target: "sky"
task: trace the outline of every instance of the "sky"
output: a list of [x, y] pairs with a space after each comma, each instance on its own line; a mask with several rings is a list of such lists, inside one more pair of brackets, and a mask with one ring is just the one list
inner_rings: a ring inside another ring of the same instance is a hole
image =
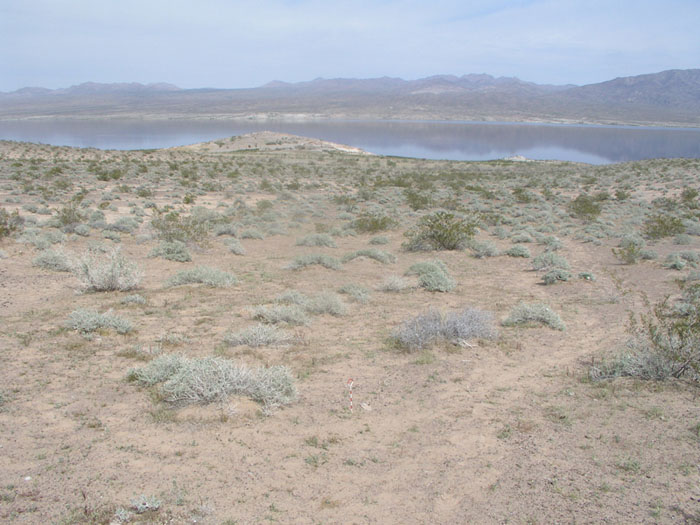
[[274, 80], [297, 82], [319, 78], [369, 78], [385, 76], [413, 79], [439, 74], [486, 73], [540, 83], [580, 85], [670, 69], [700, 68], [700, 0], [268, 0], [0, 0], [0, 91], [10, 91], [28, 86], [59, 88], [86, 82], [168, 82], [184, 88], [242, 88], [259, 86]]

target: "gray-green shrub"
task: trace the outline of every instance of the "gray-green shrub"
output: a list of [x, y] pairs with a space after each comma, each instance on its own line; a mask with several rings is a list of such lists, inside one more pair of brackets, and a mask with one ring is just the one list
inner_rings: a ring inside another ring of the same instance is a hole
[[77, 259], [72, 269], [73, 274], [79, 279], [82, 290], [87, 292], [106, 291], [127, 291], [137, 289], [143, 277], [143, 273], [135, 263], [125, 258], [121, 253], [118, 247], [99, 254], [96, 250], [89, 250]]
[[265, 405], [267, 409], [293, 402], [296, 398], [297, 394], [291, 372], [287, 367], [281, 366], [250, 368], [242, 364], [238, 365], [222, 357], [188, 358], [181, 356], [164, 355], [155, 359], [140, 369], [133, 369], [127, 374], [128, 379], [147, 386], [160, 385], [159, 389], [165, 401], [177, 405], [196, 403], [203, 404], [224, 400], [231, 395], [247, 396]]
[[180, 271], [166, 281], [166, 286], [170, 287], [191, 284], [204, 284], [211, 287], [227, 287], [236, 284], [237, 280], [233, 274], [214, 268], [206, 266], [197, 266], [190, 269]]
[[176, 241], [163, 241], [157, 246], [152, 249], [149, 255], [151, 257], [160, 257], [169, 260], [179, 262], [190, 262], [192, 258], [184, 242], [175, 240]]
[[511, 312], [508, 317], [501, 323], [505, 326], [526, 325], [534, 323], [545, 325], [557, 330], [565, 331], [565, 326], [559, 315], [554, 312], [550, 307], [542, 303], [519, 303]]
[[74, 256], [65, 252], [60, 248], [55, 249], [47, 249], [42, 251], [33, 259], [32, 263], [33, 265], [44, 269], [62, 272], [71, 272], [74, 264]]
[[75, 310], [70, 314], [66, 324], [68, 328], [75, 330], [83, 334], [89, 334], [101, 328], [113, 328], [120, 334], [125, 334], [131, 332], [133, 328], [133, 324], [128, 320], [113, 314], [111, 310], [101, 314], [95, 310], [82, 308]]

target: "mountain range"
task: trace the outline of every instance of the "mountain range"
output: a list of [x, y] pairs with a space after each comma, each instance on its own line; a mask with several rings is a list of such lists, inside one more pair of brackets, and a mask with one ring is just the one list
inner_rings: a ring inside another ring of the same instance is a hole
[[413, 80], [387, 77], [367, 79], [319, 79], [295, 83], [275, 81], [256, 88], [236, 89], [182, 89], [167, 83], [144, 84], [134, 83], [103, 84], [91, 82], [56, 90], [31, 86], [7, 93], [0, 92], [0, 119], [13, 119], [65, 117], [80, 118], [320, 118], [447, 120], [559, 122], [614, 124], [700, 126], [700, 69], [688, 69], [625, 77], [583, 86], [538, 84], [511, 77], [494, 77], [486, 74], [440, 75]]

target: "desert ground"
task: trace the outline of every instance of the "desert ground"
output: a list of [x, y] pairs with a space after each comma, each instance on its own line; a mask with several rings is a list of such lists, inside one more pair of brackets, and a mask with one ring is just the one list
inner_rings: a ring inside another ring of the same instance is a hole
[[[0, 522], [11, 524], [194, 523], [405, 524], [700, 523], [700, 415], [696, 373], [658, 380], [625, 373], [601, 374], [636, 348], [630, 341], [644, 332], [630, 324], [665, 299], [676, 305], [700, 275], [700, 210], [698, 203], [700, 160], [664, 159], [602, 166], [546, 161], [452, 162], [375, 156], [340, 146], [285, 135], [259, 134], [180, 148], [136, 151], [106, 151], [0, 141], [0, 206], [6, 226], [0, 237]], [[465, 228], [455, 249], [415, 245], [429, 217], [441, 217]], [[547, 317], [517, 319], [522, 306], [547, 312]], [[230, 390], [233, 371], [241, 372], [246, 388]], [[465, 329], [456, 336], [445, 328], [450, 319]], [[177, 366], [163, 373], [165, 358]]]

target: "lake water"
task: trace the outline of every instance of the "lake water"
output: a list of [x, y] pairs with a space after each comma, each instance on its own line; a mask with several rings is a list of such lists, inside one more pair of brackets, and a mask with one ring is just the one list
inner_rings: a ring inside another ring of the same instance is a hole
[[358, 147], [377, 154], [437, 159], [466, 160], [488, 160], [520, 155], [534, 159], [553, 159], [601, 164], [653, 158], [700, 157], [700, 129], [499, 123], [387, 121], [313, 121], [309, 122], [192, 120], [148, 121], [33, 120], [29, 121], [0, 121], [0, 139], [105, 149], [151, 149], [197, 143], [257, 131], [268, 130], [317, 138]]

